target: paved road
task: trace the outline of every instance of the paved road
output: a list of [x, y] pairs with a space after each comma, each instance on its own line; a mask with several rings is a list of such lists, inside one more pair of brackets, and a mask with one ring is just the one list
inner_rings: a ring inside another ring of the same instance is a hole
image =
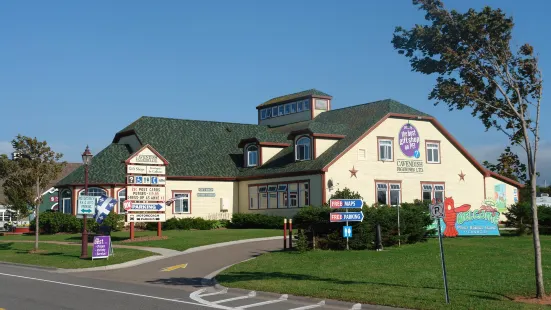
[[[111, 280], [119, 282], [141, 283], [159, 285], [175, 286], [182, 289], [193, 290], [203, 286], [202, 282], [206, 276], [226, 266], [246, 260], [270, 251], [279, 251], [282, 247], [282, 240], [268, 240], [270, 241], [251, 242], [215, 248], [197, 252], [171, 257], [132, 267], [112, 270], [74, 273], [75, 276], [81, 277]], [[163, 271], [164, 268], [187, 264], [185, 268], [179, 268], [168, 271]]]

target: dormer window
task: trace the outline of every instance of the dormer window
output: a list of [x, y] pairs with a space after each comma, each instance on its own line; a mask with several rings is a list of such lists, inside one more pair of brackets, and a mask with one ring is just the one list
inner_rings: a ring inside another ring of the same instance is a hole
[[311, 141], [309, 137], [302, 137], [297, 140], [295, 148], [296, 160], [310, 160], [311, 156]]
[[255, 145], [250, 145], [246, 147], [246, 161], [247, 167], [251, 167], [259, 165], [258, 164], [258, 147]]

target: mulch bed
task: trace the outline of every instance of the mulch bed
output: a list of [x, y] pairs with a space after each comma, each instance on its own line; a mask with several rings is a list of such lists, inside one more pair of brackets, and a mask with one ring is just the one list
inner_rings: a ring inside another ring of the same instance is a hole
[[520, 302], [534, 304], [547, 305], [551, 305], [551, 296], [545, 296], [541, 299], [540, 299], [532, 297], [518, 297], [514, 299], [515, 301]]
[[123, 243], [127, 243], [138, 242], [147, 241], [164, 240], [169, 238], [166, 236], [160, 236], [162, 237], [154, 236], [145, 236], [143, 237], [137, 237], [132, 240], [131, 239], [127, 239], [120, 242]]

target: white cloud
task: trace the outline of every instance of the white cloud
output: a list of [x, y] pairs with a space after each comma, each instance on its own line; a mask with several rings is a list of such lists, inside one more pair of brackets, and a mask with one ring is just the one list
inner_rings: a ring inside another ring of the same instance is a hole
[[4, 154], [11, 155], [11, 154], [13, 151], [12, 145], [11, 142], [7, 141], [0, 141], [0, 154]]

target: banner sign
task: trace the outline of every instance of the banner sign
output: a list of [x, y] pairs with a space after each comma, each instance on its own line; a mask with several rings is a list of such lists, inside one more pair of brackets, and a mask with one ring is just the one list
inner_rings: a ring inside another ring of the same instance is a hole
[[165, 201], [165, 187], [145, 186], [127, 186], [127, 199], [134, 201]]
[[[443, 230], [442, 235], [446, 237], [469, 236], [500, 236], [498, 225], [500, 214], [496, 208], [489, 205], [485, 201], [479, 209], [471, 209], [471, 205], [465, 204], [458, 207], [454, 207], [454, 200], [449, 197], [444, 199], [444, 217], [440, 220]], [[433, 224], [427, 228], [431, 229], [437, 227], [436, 219]]]
[[128, 213], [127, 216], [128, 222], [165, 222], [166, 220], [166, 214], [162, 213]]
[[114, 255], [110, 236], [94, 236], [92, 255], [92, 260], [94, 259], [103, 258], [107, 258], [111, 255]]

